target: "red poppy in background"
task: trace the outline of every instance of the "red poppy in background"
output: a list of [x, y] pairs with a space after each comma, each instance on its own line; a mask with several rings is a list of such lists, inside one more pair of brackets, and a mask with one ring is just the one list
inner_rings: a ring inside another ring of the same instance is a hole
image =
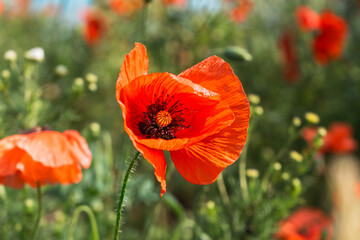
[[187, 4], [187, 0], [162, 0], [163, 2], [163, 4], [168, 5], [175, 5], [181, 7], [185, 6]]
[[[346, 123], [342, 122], [336, 122], [331, 124], [324, 139], [324, 145], [320, 148], [319, 153], [325, 154], [326, 153], [349, 153], [353, 152], [357, 150], [357, 141], [353, 137], [353, 130], [352, 126]], [[306, 127], [302, 132], [303, 137], [309, 144], [313, 144], [314, 139], [318, 131], [316, 127]]]
[[320, 25], [320, 16], [315, 11], [310, 8], [306, 6], [301, 6], [297, 8], [295, 15], [297, 22], [301, 29], [301, 30], [305, 32], [312, 31], [319, 29]]
[[85, 40], [87, 44], [92, 45], [93, 45], [97, 44], [104, 35], [106, 31], [106, 27], [105, 18], [100, 10], [94, 10], [88, 9], [85, 14], [84, 18], [84, 22], [83, 35]]
[[233, 72], [230, 66], [219, 57], [213, 56], [208, 58], [177, 76], [170, 73], [156, 73], [148, 74], [149, 63], [145, 47], [137, 42], [134, 49], [125, 57], [116, 85], [116, 98], [122, 109], [124, 121], [124, 127], [134, 145], [153, 166], [157, 180], [161, 183], [161, 196], [166, 190], [165, 172], [167, 166], [163, 151], [168, 150], [176, 168], [185, 179], [194, 184], [209, 184], [215, 181], [222, 170], [237, 160], [243, 148], [246, 141], [250, 115], [249, 102], [239, 80]]
[[248, 15], [253, 9], [253, 4], [252, 0], [239, 0], [237, 1], [237, 5], [233, 10], [232, 8], [231, 16], [233, 21], [237, 23], [241, 23], [245, 21]]
[[323, 214], [321, 210], [310, 208], [302, 208], [297, 210], [293, 213], [288, 218], [284, 220], [279, 223], [279, 230], [275, 236], [277, 240], [331, 240], [333, 235], [333, 230], [332, 223], [331, 219]]
[[284, 66], [284, 71], [285, 79], [289, 82], [296, 82], [299, 77], [300, 73], [299, 74], [298, 59], [297, 52], [293, 34], [291, 31], [285, 31], [280, 37], [278, 43], [282, 61]]
[[0, 0], [0, 16], [1, 16], [4, 9], [4, 3]]
[[140, 9], [143, 5], [144, 4], [144, 0], [110, 0], [110, 6], [114, 12], [120, 15], [126, 15], [131, 13], [136, 10]]
[[329, 11], [322, 12], [320, 24], [319, 33], [314, 40], [313, 45], [313, 51], [316, 61], [321, 64], [325, 64], [331, 60], [338, 59], [341, 57], [344, 47], [345, 41], [347, 34], [347, 24], [345, 20], [341, 18]]
[[16, 16], [24, 16], [28, 14], [30, 7], [31, 4], [31, 0], [14, 0], [13, 8], [12, 10], [12, 14]]
[[69, 184], [81, 182], [82, 177], [81, 166], [86, 169], [91, 165], [91, 153], [85, 140], [77, 131], [69, 130], [62, 133], [54, 131], [46, 131], [34, 132], [26, 134], [21, 134], [10, 136], [0, 140], [0, 183], [15, 188], [22, 188], [26, 182], [33, 187], [36, 187], [38, 182], [42, 185], [59, 183], [62, 184]]

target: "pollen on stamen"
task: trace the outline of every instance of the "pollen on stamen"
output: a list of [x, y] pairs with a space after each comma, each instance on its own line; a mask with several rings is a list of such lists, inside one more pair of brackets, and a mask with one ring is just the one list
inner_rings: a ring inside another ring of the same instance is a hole
[[171, 115], [168, 111], [164, 110], [163, 111], [159, 111], [156, 115], [156, 117], [155, 117], [157, 125], [161, 128], [168, 126], [172, 121], [172, 119]]

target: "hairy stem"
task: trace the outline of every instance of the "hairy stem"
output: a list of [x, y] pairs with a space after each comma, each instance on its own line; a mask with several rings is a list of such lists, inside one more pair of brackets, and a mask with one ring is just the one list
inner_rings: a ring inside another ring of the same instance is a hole
[[115, 229], [114, 236], [114, 240], [118, 240], [119, 234], [120, 225], [121, 217], [121, 211], [123, 204], [123, 202], [128, 181], [130, 173], [136, 161], [139, 157], [140, 156], [140, 152], [137, 152], [135, 156], [130, 163], [125, 175], [124, 178], [120, 194], [118, 203], [117, 214], [116, 224]]

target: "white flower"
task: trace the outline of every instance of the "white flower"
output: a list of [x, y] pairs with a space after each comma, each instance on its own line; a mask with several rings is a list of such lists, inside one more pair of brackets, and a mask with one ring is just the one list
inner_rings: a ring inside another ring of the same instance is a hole
[[40, 47], [36, 47], [31, 49], [26, 52], [25, 53], [25, 58], [27, 58], [27, 59], [39, 62], [42, 62], [44, 60], [45, 56], [44, 49]]
[[7, 51], [6, 51], [4, 55], [4, 59], [8, 61], [16, 61], [17, 59], [17, 53], [13, 50], [9, 50]]
[[62, 65], [58, 65], [57, 67], [56, 65], [55, 72], [57, 75], [63, 77], [61, 76], [66, 76], [68, 72], [68, 70], [66, 66]]

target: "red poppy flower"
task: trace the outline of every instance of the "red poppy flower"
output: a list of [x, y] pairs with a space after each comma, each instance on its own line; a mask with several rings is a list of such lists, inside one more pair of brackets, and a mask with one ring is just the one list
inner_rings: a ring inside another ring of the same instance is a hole
[[90, 9], [86, 11], [84, 19], [85, 23], [84, 24], [83, 35], [86, 42], [90, 45], [94, 45], [98, 43], [105, 33], [106, 29], [105, 19], [101, 11], [99, 10], [90, 10]]
[[163, 4], [168, 5], [175, 5], [181, 7], [185, 6], [187, 2], [187, 0], [163, 0]]
[[[333, 230], [332, 223], [329, 217], [325, 216], [320, 210], [309, 208], [302, 208], [297, 210], [290, 216], [285, 220], [281, 221], [279, 225], [280, 229], [276, 234], [276, 239], [279, 240], [328, 240], [332, 239], [333, 234]], [[324, 239], [323, 236], [327, 236]]]
[[134, 49], [126, 56], [119, 75], [116, 86], [116, 97], [122, 109], [124, 121], [124, 127], [134, 145], [153, 166], [157, 180], [161, 183], [161, 196], [166, 190], [165, 172], [167, 166], [163, 151], [169, 151], [176, 168], [185, 179], [194, 184], [209, 184], [215, 181], [223, 169], [237, 160], [243, 148], [246, 141], [250, 113], [248, 100], [240, 82], [233, 72], [229, 65], [220, 58], [215, 56], [210, 57], [198, 64], [176, 76], [170, 73], [158, 73], [148, 74], [148, 67], [149, 63], [145, 47], [137, 42]]
[[0, 15], [1, 17], [4, 7], [4, 3], [0, 0]]
[[297, 8], [295, 15], [297, 21], [299, 26], [300, 26], [301, 30], [305, 32], [312, 31], [319, 29], [320, 25], [320, 17], [315, 11], [310, 8], [306, 6], [301, 6]]
[[131, 13], [136, 10], [140, 9], [143, 5], [144, 4], [144, 0], [110, 0], [110, 6], [114, 12], [120, 15], [126, 15]]
[[313, 53], [315, 58], [317, 62], [321, 64], [325, 64], [331, 60], [338, 59], [341, 57], [344, 46], [347, 33], [347, 26], [346, 21], [329, 11], [326, 11], [322, 13], [321, 17], [319, 33], [314, 40], [313, 45]]
[[254, 3], [250, 0], [239, 0], [236, 7], [231, 11], [232, 20], [237, 23], [241, 23], [245, 21], [248, 15], [251, 11], [252, 11]]
[[26, 134], [21, 134], [10, 136], [0, 140], [0, 183], [15, 188], [22, 188], [26, 182], [33, 187], [36, 187], [38, 181], [41, 185], [48, 184], [53, 184], [57, 183], [64, 184], [78, 183], [82, 178], [81, 166], [87, 169], [91, 163], [91, 153], [84, 138], [75, 130], [69, 130], [62, 133], [54, 131], [48, 131], [34, 132]]
[[284, 67], [284, 71], [285, 79], [289, 82], [296, 82], [299, 76], [298, 60], [296, 48], [293, 35], [291, 31], [285, 31], [281, 36], [278, 43], [282, 60]]
[[[340, 122], [336, 122], [331, 124], [327, 133], [324, 139], [324, 143], [319, 152], [323, 154], [331, 152], [332, 153], [348, 153], [356, 151], [357, 147], [357, 143], [353, 136], [353, 130], [352, 126], [346, 123]], [[313, 127], [308, 127], [303, 130], [302, 135], [305, 140], [311, 144], [312, 144], [315, 137], [317, 133], [317, 128]]]

